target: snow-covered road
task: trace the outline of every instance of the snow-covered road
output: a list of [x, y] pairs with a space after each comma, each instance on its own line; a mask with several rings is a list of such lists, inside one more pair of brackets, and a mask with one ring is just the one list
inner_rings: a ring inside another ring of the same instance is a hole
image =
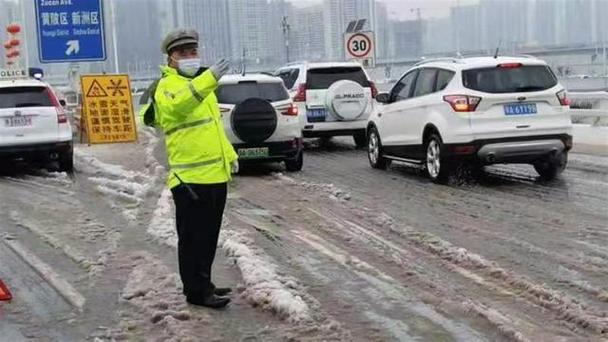
[[320, 147], [314, 140], [308, 144], [304, 172], [287, 175], [279, 165], [246, 168], [232, 183], [215, 271], [216, 283], [236, 287], [233, 304], [225, 311], [212, 311], [185, 305], [177, 272], [172, 198], [164, 186], [163, 152], [155, 135], [144, 130], [139, 144], [86, 147], [77, 147], [75, 176], [37, 170], [27, 166], [10, 167], [0, 171], [0, 279], [7, 281], [15, 298], [11, 303], [0, 303], [0, 331], [12, 341], [105, 341], [120, 340], [231, 341], [600, 341], [608, 336], [608, 158], [573, 153], [563, 179], [548, 183], [538, 181], [532, 168], [525, 166], [499, 166], [487, 168], [478, 179], [465, 175], [449, 186], [433, 185], [415, 169], [396, 164], [386, 172], [370, 169], [364, 151], [354, 149], [349, 140], [337, 139]]

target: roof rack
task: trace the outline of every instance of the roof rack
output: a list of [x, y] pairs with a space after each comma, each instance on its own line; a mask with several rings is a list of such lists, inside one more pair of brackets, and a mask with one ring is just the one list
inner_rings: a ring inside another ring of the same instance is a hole
[[436, 62], [446, 62], [457, 63], [461, 63], [460, 58], [450, 57], [444, 57], [442, 58], [432, 58], [423, 60], [413, 65], [416, 66], [417, 66], [429, 63]]

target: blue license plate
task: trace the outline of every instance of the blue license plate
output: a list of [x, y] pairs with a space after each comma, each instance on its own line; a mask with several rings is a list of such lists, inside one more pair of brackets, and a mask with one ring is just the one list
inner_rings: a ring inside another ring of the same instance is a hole
[[536, 104], [506, 104], [508, 105], [504, 105], [504, 111], [505, 115], [528, 115], [535, 114], [537, 113], [537, 109]]
[[327, 117], [327, 113], [326, 109], [308, 109], [307, 112], [308, 121], [310, 122], [314, 122], [325, 121], [326, 115]]

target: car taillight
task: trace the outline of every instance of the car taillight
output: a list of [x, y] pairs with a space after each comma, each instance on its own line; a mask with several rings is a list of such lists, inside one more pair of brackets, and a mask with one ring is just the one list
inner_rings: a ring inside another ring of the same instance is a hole
[[454, 111], [459, 112], [474, 112], [481, 100], [481, 97], [464, 95], [447, 95], [443, 97], [444, 101], [448, 102], [452, 107]]
[[297, 92], [293, 99], [296, 102], [305, 102], [306, 100], [306, 93], [307, 89], [306, 88], [306, 84], [303, 83], [298, 86]]
[[371, 90], [372, 98], [375, 99], [378, 93], [378, 90], [374, 82], [370, 81], [369, 83]]
[[522, 63], [502, 63], [497, 65], [498, 68], [504, 68], [509, 69], [514, 68], [518, 68], [522, 66]]
[[45, 91], [51, 102], [55, 108], [57, 112], [57, 122], [60, 124], [64, 124], [68, 122], [68, 118], [65, 112], [58, 99], [51, 89], [47, 88], [46, 89]]
[[570, 100], [567, 96], [567, 92], [564, 90], [557, 92], [556, 95], [560, 103], [560, 105], [565, 106], [569, 106], [570, 104]]
[[58, 123], [60, 124], [64, 124], [68, 122], [68, 116], [63, 113], [59, 113], [58, 111]]
[[298, 116], [299, 112], [299, 110], [297, 106], [293, 104], [292, 104], [286, 109], [288, 110], [283, 111], [282, 114], [288, 116]]

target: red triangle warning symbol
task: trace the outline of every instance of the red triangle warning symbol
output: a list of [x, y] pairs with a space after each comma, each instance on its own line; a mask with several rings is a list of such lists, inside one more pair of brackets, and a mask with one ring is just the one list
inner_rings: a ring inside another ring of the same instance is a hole
[[10, 301], [12, 298], [12, 296], [10, 292], [4, 283], [0, 279], [0, 301]]
[[86, 97], [107, 97], [108, 95], [101, 85], [99, 83], [97, 80], [93, 80], [93, 81], [87, 93]]

